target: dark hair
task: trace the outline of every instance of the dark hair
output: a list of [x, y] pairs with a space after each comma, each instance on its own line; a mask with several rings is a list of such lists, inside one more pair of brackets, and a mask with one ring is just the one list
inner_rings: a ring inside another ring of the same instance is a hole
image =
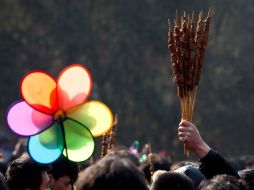
[[27, 156], [23, 156], [19, 158], [15, 160], [14, 160], [8, 168], [6, 174], [6, 182], [9, 189], [10, 190], [23, 190], [27, 188], [30, 188], [35, 190], [39, 188], [42, 181], [42, 177], [43, 171], [47, 171], [47, 167], [38, 163], [37, 163], [30, 159], [31, 158]]
[[51, 164], [50, 168], [48, 172], [48, 173], [52, 174], [53, 178], [56, 180], [57, 180], [61, 177], [65, 176], [69, 176], [72, 181], [75, 182], [77, 180], [79, 171], [79, 168], [78, 164], [70, 161], [66, 158], [64, 157], [62, 157], [60, 158]]
[[157, 154], [153, 154], [153, 159], [151, 160], [147, 159], [141, 164], [140, 169], [143, 171], [148, 182], [151, 183], [151, 164], [152, 164], [153, 171], [152, 172], [154, 172], [158, 170], [164, 170], [169, 171], [171, 166], [172, 162], [170, 159], [158, 156]]
[[77, 190], [120, 190], [118, 189], [125, 190], [148, 190], [143, 173], [136, 167], [133, 163], [126, 159], [122, 159], [118, 157], [114, 157], [110, 156], [111, 157], [106, 157], [102, 159], [96, 163], [92, 165], [82, 172], [78, 179], [76, 184], [77, 186]]
[[138, 157], [133, 154], [128, 150], [127, 149], [115, 150], [114, 149], [110, 151], [109, 152], [106, 156], [107, 157], [113, 156], [117, 156], [122, 159], [123, 158], [130, 160], [132, 163], [138, 167], [139, 166], [139, 162]]
[[0, 190], [7, 190], [7, 188], [5, 180], [3, 175], [2, 174], [1, 172], [0, 174]]
[[219, 175], [215, 176], [212, 178], [206, 181], [201, 182], [200, 187], [199, 185], [200, 190], [246, 190], [247, 188], [247, 187], [244, 182], [240, 179], [235, 177], [236, 176], [231, 176], [224, 174], [223, 175]]
[[192, 182], [186, 175], [182, 173], [173, 172], [169, 171], [171, 172], [164, 172], [159, 175], [158, 176], [158, 177], [154, 179], [153, 183], [151, 185], [151, 190], [169, 190], [167, 189], [174, 190], [194, 190], [194, 186]]
[[238, 172], [239, 176], [244, 180], [245, 180], [246, 184], [248, 185], [249, 189], [254, 189], [254, 170], [252, 169], [244, 169], [246, 170], [242, 170]]
[[6, 162], [2, 161], [0, 161], [0, 172], [3, 174], [5, 174], [7, 170], [8, 164]]

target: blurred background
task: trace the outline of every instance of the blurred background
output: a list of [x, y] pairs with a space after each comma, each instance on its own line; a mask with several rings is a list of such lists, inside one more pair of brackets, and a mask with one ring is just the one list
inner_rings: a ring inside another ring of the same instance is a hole
[[154, 152], [165, 151], [177, 159], [183, 159], [183, 145], [177, 140], [177, 129], [180, 119], [180, 106], [172, 76], [171, 63], [168, 55], [167, 42], [167, 19], [173, 20], [176, 8], [181, 15], [185, 11], [190, 14], [194, 10], [197, 14], [202, 8], [206, 14], [211, 7], [212, 16], [209, 40], [209, 45], [207, 49], [200, 83], [198, 89], [193, 121], [198, 127], [202, 136], [210, 146], [228, 156], [239, 156], [254, 153], [253, 145], [254, 139], [254, 85], [254, 67], [253, 36], [254, 0], [208, 0], [204, 1], [200, 0], [183, 1], [175, 0], [56, 0], [0, 0], [0, 94], [0, 139], [1, 147], [5, 148], [17, 141], [17, 136], [13, 135], [6, 125], [5, 116], [8, 107], [15, 101], [20, 99], [19, 85], [22, 78], [26, 73], [32, 70], [43, 70], [50, 73], [55, 77], [65, 67], [73, 63], [80, 63], [89, 69], [93, 78], [93, 89], [90, 99], [99, 99], [105, 103], [111, 108], [113, 113], [118, 115], [117, 143], [129, 147], [134, 140], [138, 140], [141, 144], [150, 143]]

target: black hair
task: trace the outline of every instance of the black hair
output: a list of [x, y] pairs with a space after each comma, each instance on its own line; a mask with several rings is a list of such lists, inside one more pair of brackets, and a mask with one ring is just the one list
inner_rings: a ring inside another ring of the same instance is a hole
[[79, 171], [79, 167], [78, 164], [70, 161], [66, 158], [65, 157], [61, 157], [50, 165], [50, 167], [48, 171], [48, 173], [52, 175], [55, 180], [57, 180], [61, 177], [65, 176], [69, 176], [72, 181], [75, 182], [77, 180]]
[[7, 188], [6, 183], [4, 177], [2, 173], [0, 173], [0, 190], [7, 190]]
[[219, 175], [215, 176], [212, 178], [208, 180], [204, 181], [203, 180], [199, 186], [200, 190], [246, 190], [247, 188], [247, 187], [243, 180], [240, 179], [234, 176], [229, 176], [231, 175], [222, 174], [224, 175]]
[[172, 161], [170, 159], [166, 158], [159, 157], [157, 154], [153, 154], [153, 159], [149, 160], [150, 159], [146, 159], [141, 165], [140, 168], [144, 173], [146, 178], [149, 183], [151, 182], [151, 164], [152, 164], [153, 170], [152, 172], [154, 172], [158, 170], [162, 170], [169, 171], [172, 164]]
[[244, 180], [245, 180], [246, 184], [248, 185], [249, 189], [254, 189], [254, 169], [244, 169], [246, 170], [242, 170], [238, 172], [239, 176]]
[[120, 190], [118, 189], [125, 190], [148, 190], [143, 173], [131, 162], [127, 159], [122, 159], [116, 156], [116, 157], [111, 156], [109, 157], [105, 157], [96, 163], [87, 168], [79, 177], [76, 184], [77, 186], [77, 190]]
[[167, 189], [174, 190], [194, 190], [194, 186], [192, 182], [185, 174], [181, 173], [174, 172], [168, 171], [170, 172], [164, 172], [159, 175], [158, 176], [158, 177], [154, 179], [153, 184], [152, 182], [150, 190], [169, 190]]
[[15, 160], [14, 160], [8, 168], [6, 174], [6, 182], [9, 189], [10, 190], [23, 190], [27, 188], [29, 188], [33, 190], [39, 189], [40, 185], [42, 181], [42, 176], [43, 172], [46, 172], [47, 168], [45, 165], [42, 165], [34, 161], [27, 156], [23, 156], [19, 158]]
[[7, 170], [8, 164], [6, 162], [2, 161], [0, 161], [0, 172], [3, 174], [5, 174]]
[[124, 158], [129, 160], [135, 165], [138, 167], [139, 166], [139, 162], [138, 157], [131, 153], [129, 150], [125, 149], [123, 149], [119, 150], [121, 149], [118, 150], [114, 149], [110, 151], [109, 152], [106, 156], [107, 157], [114, 156], [118, 156], [120, 158]]

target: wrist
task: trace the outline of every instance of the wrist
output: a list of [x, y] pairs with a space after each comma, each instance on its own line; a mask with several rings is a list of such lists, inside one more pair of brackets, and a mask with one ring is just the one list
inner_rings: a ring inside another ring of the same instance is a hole
[[201, 159], [205, 157], [207, 155], [211, 148], [204, 142], [203, 143], [197, 146], [194, 151], [198, 158]]

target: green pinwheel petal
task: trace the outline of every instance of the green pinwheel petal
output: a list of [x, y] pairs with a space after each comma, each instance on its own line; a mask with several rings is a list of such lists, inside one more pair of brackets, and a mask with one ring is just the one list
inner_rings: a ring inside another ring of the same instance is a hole
[[[76, 162], [81, 162], [86, 160], [91, 157], [92, 153], [93, 155], [95, 145], [93, 137], [89, 130], [83, 125], [80, 123], [74, 120], [70, 119], [66, 119], [63, 124], [64, 124], [65, 138], [67, 148], [68, 158], [70, 160]], [[66, 150], [67, 149], [64, 149], [63, 153], [67, 158]]]
[[45, 146], [49, 148], [51, 147], [52, 148], [58, 147], [62, 149], [63, 147], [63, 140], [62, 136], [61, 127], [59, 123], [55, 123], [55, 124], [46, 130], [41, 133], [40, 132], [39, 138], [40, 142]]

